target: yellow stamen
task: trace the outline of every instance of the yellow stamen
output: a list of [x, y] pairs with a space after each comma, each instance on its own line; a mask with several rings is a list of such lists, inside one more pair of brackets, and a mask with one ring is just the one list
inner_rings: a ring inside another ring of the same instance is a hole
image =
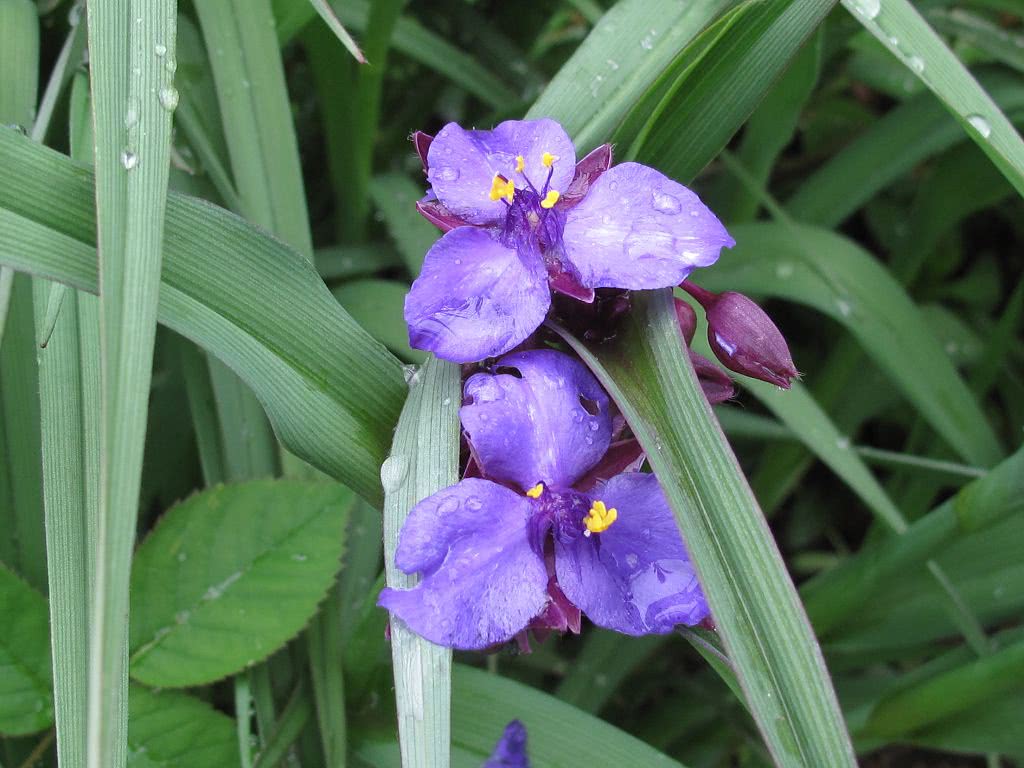
[[499, 174], [496, 174], [492, 182], [492, 186], [488, 195], [492, 201], [497, 201], [503, 198], [509, 202], [513, 201], [515, 187], [511, 180], [507, 180]]
[[555, 161], [559, 159], [558, 157], [548, 152], [544, 152], [542, 155], [542, 164], [546, 167], [551, 167]]
[[606, 531], [617, 519], [618, 516], [616, 508], [607, 508], [603, 501], [595, 500], [587, 516], [584, 520], [585, 528], [584, 535], [589, 536], [593, 533], [600, 533]]
[[516, 157], [516, 166], [515, 168], [516, 172], [522, 172], [525, 167], [525, 161], [524, 156], [520, 155]]
[[540, 497], [544, 491], [544, 487], [543, 483], [538, 483], [537, 485], [530, 489], [526, 491], [526, 495], [531, 498], [535, 499]]
[[555, 205], [560, 197], [560, 193], [555, 190], [549, 190], [544, 198], [540, 203], [541, 207], [545, 209], [550, 209]]

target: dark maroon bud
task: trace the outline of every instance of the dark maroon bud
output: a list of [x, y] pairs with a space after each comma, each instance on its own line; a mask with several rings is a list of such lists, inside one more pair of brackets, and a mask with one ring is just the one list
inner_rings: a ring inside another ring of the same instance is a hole
[[611, 167], [613, 153], [611, 144], [603, 144], [593, 150], [577, 163], [573, 180], [560, 198], [560, 206], [564, 208], [578, 203], [587, 193], [590, 187], [599, 176]]
[[428, 221], [436, 226], [443, 232], [447, 232], [457, 227], [465, 225], [464, 221], [450, 212], [446, 207], [436, 200], [421, 200], [416, 203], [417, 211]]
[[421, 131], [416, 131], [412, 134], [411, 139], [414, 144], [415, 149], [421, 161], [424, 173], [428, 172], [428, 153], [429, 147], [434, 138], [430, 135]]
[[795, 367], [785, 339], [767, 314], [753, 301], [744, 295], [731, 291], [715, 294], [686, 281], [681, 286], [698, 300], [704, 308], [708, 323], [708, 337], [711, 348], [720, 362], [732, 371], [788, 389], [792, 380], [800, 375]]
[[688, 353], [703, 392], [709, 403], [715, 405], [733, 398], [735, 394], [735, 386], [730, 377], [710, 360], [687, 348]]
[[677, 298], [673, 298], [677, 320], [681, 330], [687, 346], [691, 344], [694, 337], [697, 323], [697, 318], [696, 313], [692, 306], [684, 300]]

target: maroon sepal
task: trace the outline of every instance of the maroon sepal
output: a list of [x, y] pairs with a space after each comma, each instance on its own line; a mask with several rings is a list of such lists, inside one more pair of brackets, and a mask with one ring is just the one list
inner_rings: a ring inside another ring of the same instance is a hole
[[460, 226], [464, 226], [465, 222], [453, 214], [442, 204], [436, 200], [421, 200], [416, 203], [417, 211], [428, 221], [439, 228], [443, 232], [447, 232]]
[[605, 481], [621, 473], [639, 470], [645, 458], [645, 454], [637, 439], [630, 438], [611, 444], [600, 462], [578, 481], [574, 486], [581, 491], [589, 491], [598, 481]]
[[696, 313], [692, 306], [684, 300], [677, 298], [673, 298], [674, 306], [678, 323], [688, 347], [691, 344], [694, 337], [697, 323], [697, 318]]
[[434, 137], [421, 131], [416, 131], [410, 136], [421, 162], [425, 174], [428, 170], [428, 152], [430, 145]]
[[545, 260], [551, 289], [588, 304], [594, 303], [595, 295], [594, 289], [582, 285], [572, 271], [566, 269], [563, 263], [555, 258], [549, 258]]
[[558, 207], [569, 207], [579, 202], [587, 193], [590, 187], [600, 175], [611, 167], [613, 159], [613, 152], [611, 144], [603, 144], [593, 150], [577, 163], [573, 180], [560, 198]]
[[687, 351], [704, 394], [711, 405], [715, 405], [735, 397], [735, 385], [729, 376], [711, 361], [688, 348]]

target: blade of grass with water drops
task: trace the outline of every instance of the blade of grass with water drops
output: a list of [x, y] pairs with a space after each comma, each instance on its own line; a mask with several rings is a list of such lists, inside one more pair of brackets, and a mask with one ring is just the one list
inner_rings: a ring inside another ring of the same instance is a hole
[[1017, 190], [1024, 196], [1024, 141], [995, 102], [908, 0], [842, 0], [843, 4], [871, 34], [904, 63], [935, 95], [950, 111]]
[[[395, 557], [399, 532], [411, 508], [425, 497], [456, 482], [458, 477], [460, 380], [460, 367], [431, 357], [410, 379], [410, 391], [396, 430], [391, 453], [381, 468], [381, 477], [385, 492], [384, 517], [384, 550], [388, 587], [409, 589], [417, 579], [396, 568]], [[391, 639], [402, 763], [405, 768], [430, 768], [447, 764], [450, 758], [451, 650], [437, 646], [413, 633], [399, 619], [391, 617]]]
[[175, 49], [175, 1], [109, 0], [88, 4], [90, 64], [95, 131], [96, 208], [99, 249], [102, 410], [100, 503], [96, 550], [96, 586], [91, 618], [87, 765], [91, 768], [120, 768], [126, 761], [127, 680], [126, 655], [129, 573], [135, 531], [157, 311], [170, 148], [171, 113], [177, 98], [166, 53]]

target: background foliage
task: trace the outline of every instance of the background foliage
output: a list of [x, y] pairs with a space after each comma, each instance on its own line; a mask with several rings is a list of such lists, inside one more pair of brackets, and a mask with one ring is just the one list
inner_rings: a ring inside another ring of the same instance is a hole
[[[1024, 119], [1024, 17], [1016, 0], [569, 0], [559, 3], [373, 0], [91, 0], [0, 0], [0, 585], [0, 766], [24, 766], [306, 766], [479, 765], [510, 718], [525, 720], [536, 765], [840, 765], [848, 735], [864, 765], [1004, 765], [1024, 760], [1024, 509], [1022, 286], [1024, 145], [1013, 127]], [[552, 638], [529, 655], [448, 655], [400, 632], [390, 647], [375, 599], [385, 579], [382, 555], [411, 503], [455, 477], [457, 371], [407, 347], [401, 301], [437, 233], [413, 210], [425, 186], [408, 134], [454, 121], [483, 127], [522, 114], [559, 118], [583, 152], [611, 140], [619, 160], [637, 158], [696, 188], [739, 242], [698, 282], [760, 299], [786, 334], [804, 378], [787, 393], [746, 379], [737, 400], [714, 409], [728, 444], [695, 398], [659, 296], [636, 298], [636, 323], [610, 346], [590, 350], [568, 337], [623, 406], [663, 478], [712, 596], [721, 631], [632, 639], [588, 627], [580, 637]], [[831, 697], [800, 602], [819, 640], [843, 714], [818, 705]]]

